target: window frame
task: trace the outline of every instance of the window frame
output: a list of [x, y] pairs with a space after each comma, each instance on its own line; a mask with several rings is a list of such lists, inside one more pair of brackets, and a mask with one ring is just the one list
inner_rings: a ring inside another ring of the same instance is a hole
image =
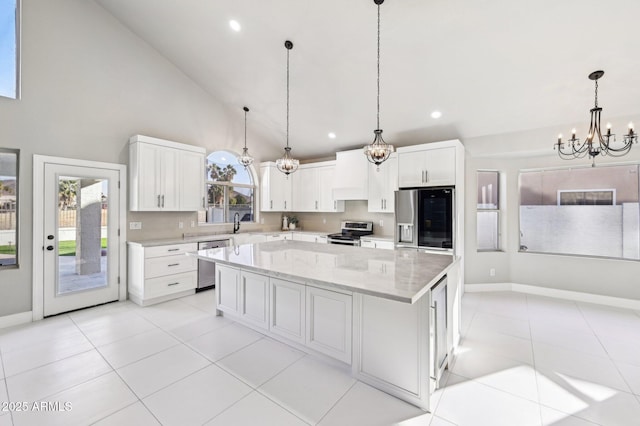
[[[232, 155], [237, 158], [238, 154], [229, 150], [222, 149], [209, 152], [205, 158], [205, 178], [204, 183], [205, 187], [205, 222], [200, 222], [200, 225], [221, 225], [233, 223], [233, 218], [230, 217], [229, 190], [234, 187], [247, 188], [253, 191], [251, 211], [252, 221], [240, 221], [243, 223], [258, 223], [258, 192], [257, 175], [252, 165], [245, 168], [250, 177], [252, 184], [246, 184], [230, 181], [216, 181], [210, 180], [209, 170], [208, 166], [213, 163], [209, 158], [213, 154], [219, 152], [225, 152]], [[209, 203], [209, 185], [217, 185], [222, 187], [224, 191], [224, 222], [210, 222], [206, 221], [206, 216], [208, 213], [208, 209], [213, 205]], [[244, 168], [244, 166], [240, 165], [239, 166]]]
[[[476, 252], [502, 252], [502, 217], [501, 213], [502, 199], [501, 193], [502, 189], [502, 172], [494, 169], [478, 169], [476, 172], [476, 183], [475, 187], [476, 195]], [[489, 213], [491, 212], [496, 213], [497, 218], [496, 219], [497, 223], [496, 230], [496, 248], [479, 248], [477, 225], [480, 213]], [[487, 173], [485, 172], [495, 173], [497, 177], [496, 182], [497, 187], [496, 192], [497, 199], [495, 204], [495, 208], [478, 207], [479, 203], [477, 201], [477, 192], [479, 188], [479, 178], [478, 180], [479, 173]]]
[[[522, 193], [521, 189], [522, 183], [522, 176], [527, 173], [575, 170], [579, 170], [583, 169], [588, 170], [593, 169], [593, 166], [586, 164], [587, 165], [547, 167], [518, 169], [518, 185], [517, 189], [518, 193], [518, 253], [527, 253], [540, 255], [559, 256], [564, 256], [599, 259], [623, 261], [640, 262], [640, 259], [610, 256], [605, 256], [594, 254], [583, 254], [548, 251], [541, 251], [531, 250], [523, 244], [522, 240], [523, 236], [521, 211], [522, 205]], [[640, 161], [629, 161], [627, 162], [606, 163], [598, 166], [599, 169], [632, 166], [636, 166], [638, 171], [639, 187], [640, 185]], [[615, 204], [619, 202], [617, 190], [613, 188]], [[610, 188], [596, 189], [596, 191], [610, 191]], [[586, 189], [578, 191], [582, 192], [587, 192], [590, 190]], [[557, 202], [555, 206], [561, 206]], [[638, 202], [640, 203], [640, 197]]]
[[21, 99], [21, 26], [21, 20], [22, 0], [15, 0], [15, 73], [15, 97], [0, 94], [0, 98], [17, 100]]
[[0, 264], [0, 270], [7, 269], [18, 269], [20, 266], [20, 202], [20, 149], [4, 148], [0, 147], [0, 153], [4, 153], [15, 154], [16, 158], [15, 195], [16, 196], [15, 205], [15, 262], [7, 265]]

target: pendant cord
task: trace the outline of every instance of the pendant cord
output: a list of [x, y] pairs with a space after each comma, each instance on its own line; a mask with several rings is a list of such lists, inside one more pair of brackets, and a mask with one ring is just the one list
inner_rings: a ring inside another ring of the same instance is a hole
[[377, 5], [378, 13], [377, 39], [377, 129], [380, 129], [380, 4]]
[[287, 85], [286, 114], [286, 144], [288, 148], [289, 146], [289, 55], [290, 51], [291, 50], [287, 49]]
[[244, 147], [246, 151], [247, 145], [247, 112], [245, 109], [244, 125], [244, 138], [245, 140]]
[[595, 106], [597, 109], [598, 105], [598, 82], [599, 81], [595, 80]]

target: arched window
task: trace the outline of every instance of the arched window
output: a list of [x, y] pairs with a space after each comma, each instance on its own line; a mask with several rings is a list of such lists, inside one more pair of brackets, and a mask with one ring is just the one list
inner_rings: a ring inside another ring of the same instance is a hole
[[206, 183], [208, 204], [206, 211], [206, 223], [229, 223], [234, 221], [234, 216], [238, 213], [239, 220], [245, 222], [253, 222], [255, 217], [255, 186], [252, 171], [238, 163], [236, 154], [226, 151], [215, 151], [208, 155], [206, 170]]

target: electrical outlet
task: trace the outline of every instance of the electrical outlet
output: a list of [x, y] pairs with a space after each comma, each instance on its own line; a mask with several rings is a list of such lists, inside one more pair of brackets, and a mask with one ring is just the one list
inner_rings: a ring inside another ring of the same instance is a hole
[[380, 219], [379, 222], [379, 226], [382, 227], [384, 226], [384, 222], [383, 219]]
[[183, 229], [184, 227], [184, 222], [180, 221], [179, 221], [178, 225], [179, 229]]
[[491, 277], [495, 277], [496, 273], [496, 272], [495, 268], [490, 268], [489, 273], [489, 274]]
[[142, 229], [142, 222], [130, 222], [129, 225], [129, 229], [132, 230], [138, 230]]

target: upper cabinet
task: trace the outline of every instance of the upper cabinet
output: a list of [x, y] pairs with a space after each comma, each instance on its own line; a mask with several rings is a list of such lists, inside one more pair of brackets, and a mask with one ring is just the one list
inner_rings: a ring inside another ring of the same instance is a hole
[[369, 163], [362, 149], [338, 152], [336, 154], [336, 168], [333, 183], [333, 197], [337, 200], [368, 200], [368, 167]]
[[129, 148], [130, 154], [129, 160], [130, 182], [130, 211], [195, 211], [203, 208], [204, 196], [204, 173], [205, 149], [199, 147], [172, 142], [140, 135], [136, 135], [130, 138]]
[[457, 161], [456, 156], [465, 154], [459, 141], [449, 141], [404, 147], [398, 148], [398, 184], [400, 188], [444, 186], [452, 186], [456, 184]]
[[292, 211], [292, 183], [297, 177], [297, 172], [288, 176], [278, 170], [276, 166], [275, 162], [266, 162], [260, 164], [261, 184], [261, 211], [268, 212], [279, 212]]
[[386, 161], [379, 166], [369, 163], [368, 174], [368, 212], [387, 213], [394, 213], [394, 193], [398, 188], [398, 158], [396, 153], [393, 153]]
[[335, 162], [329, 161], [327, 162], [313, 163], [301, 166], [296, 173], [296, 177], [292, 184], [293, 190], [293, 211], [298, 212], [340, 212], [344, 211], [344, 201], [338, 201], [333, 198], [333, 177], [335, 170]]

